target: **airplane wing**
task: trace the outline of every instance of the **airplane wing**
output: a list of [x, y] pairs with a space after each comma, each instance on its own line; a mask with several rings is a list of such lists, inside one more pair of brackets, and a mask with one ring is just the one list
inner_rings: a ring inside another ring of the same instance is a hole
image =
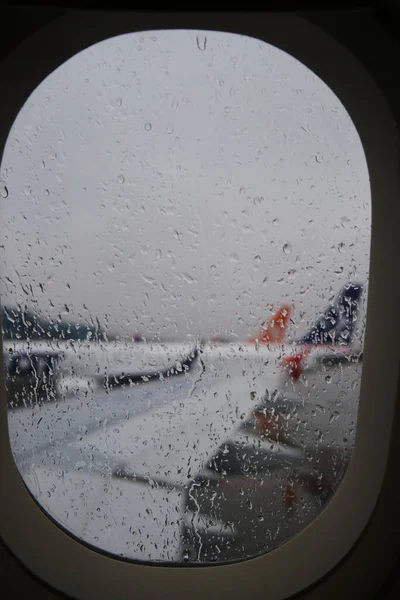
[[[173, 559], [180, 553], [179, 531], [182, 521], [183, 488], [189, 484], [196, 473], [236, 426], [238, 420], [259, 402], [268, 384], [268, 374], [262, 372], [263, 356], [255, 364], [252, 356], [231, 361], [219, 358], [217, 362], [196, 362], [193, 369], [179, 377], [159, 379], [126, 386], [110, 391], [92, 390], [88, 395], [80, 395], [33, 407], [9, 411], [9, 429], [14, 456], [24, 481], [43, 507], [61, 524], [76, 535], [107, 551], [120, 552], [133, 558], [158, 560]], [[129, 528], [134, 532], [142, 531], [142, 535], [128, 534]], [[166, 540], [166, 546], [159, 543], [161, 538]], [[97, 515], [101, 505], [101, 520]]]

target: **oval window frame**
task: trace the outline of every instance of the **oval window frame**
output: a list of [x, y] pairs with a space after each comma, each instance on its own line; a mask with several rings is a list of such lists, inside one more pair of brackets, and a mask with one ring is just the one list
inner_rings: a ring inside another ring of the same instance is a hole
[[[374, 317], [385, 313], [394, 314], [398, 307], [399, 295], [391, 283], [396, 267], [397, 238], [386, 234], [400, 216], [397, 200], [399, 189], [397, 167], [399, 160], [397, 128], [385, 100], [372, 78], [352, 54], [317, 27], [298, 17], [278, 14], [212, 14], [120, 13], [71, 13], [49, 24], [23, 43], [0, 66], [2, 81], [14, 83], [4, 87], [3, 107], [0, 117], [1, 149], [5, 146], [8, 133], [18, 112], [31, 92], [53, 70], [79, 51], [108, 37], [136, 31], [163, 29], [219, 30], [251, 36], [276, 46], [302, 62], [328, 84], [347, 109], [360, 136], [367, 159], [371, 183], [372, 225], [369, 288], [363, 370], [354, 454], [345, 478], [330, 504], [312, 524], [279, 548], [261, 556], [232, 564], [207, 567], [207, 576], [199, 565], [151, 566], [117, 560], [91, 550], [66, 534], [51, 521], [31, 498], [19, 475], [10, 451], [3, 372], [1, 372], [0, 432], [1, 470], [0, 499], [0, 534], [13, 553], [34, 573], [52, 586], [75, 598], [130, 598], [134, 588], [137, 597], [165, 597], [165, 591], [171, 588], [176, 598], [187, 597], [195, 588], [212, 597], [232, 597], [233, 589], [238, 596], [251, 586], [254, 597], [284, 598], [305, 588], [323, 576], [338, 563], [354, 544], [366, 526], [378, 498], [387, 460], [392, 420], [395, 405], [400, 351], [397, 344], [399, 324], [382, 331], [380, 319]], [[387, 399], [376, 411], [376, 397]], [[379, 444], [371, 444], [370, 430]], [[260, 570], [275, 577], [260, 577]], [[287, 564], [295, 565], [288, 577]], [[320, 552], [321, 537], [324, 541], [324, 552]], [[51, 44], [55, 53], [47, 52]]]

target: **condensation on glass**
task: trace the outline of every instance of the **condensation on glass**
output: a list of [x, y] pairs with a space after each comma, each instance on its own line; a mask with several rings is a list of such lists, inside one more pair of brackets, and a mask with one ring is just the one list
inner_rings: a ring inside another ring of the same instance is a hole
[[190, 31], [149, 31], [107, 39], [71, 58], [42, 82], [25, 103], [10, 131], [1, 166], [1, 288], [3, 340], [10, 436], [13, 455], [24, 482], [44, 510], [69, 533], [106, 552], [135, 560], [198, 563], [237, 560], [273, 549], [308, 525], [332, 498], [346, 471], [354, 444], [361, 371], [370, 242], [370, 194], [368, 172], [361, 142], [349, 115], [333, 92], [299, 61], [262, 41], [234, 34]]

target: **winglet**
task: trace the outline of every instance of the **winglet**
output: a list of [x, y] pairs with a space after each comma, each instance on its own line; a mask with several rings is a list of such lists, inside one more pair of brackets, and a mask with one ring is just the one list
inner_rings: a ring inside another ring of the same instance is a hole
[[292, 311], [291, 305], [282, 305], [276, 312], [276, 313], [269, 318], [265, 326], [261, 328], [256, 338], [249, 339], [249, 343], [253, 343], [257, 342], [261, 344], [283, 344], [285, 341], [286, 331]]

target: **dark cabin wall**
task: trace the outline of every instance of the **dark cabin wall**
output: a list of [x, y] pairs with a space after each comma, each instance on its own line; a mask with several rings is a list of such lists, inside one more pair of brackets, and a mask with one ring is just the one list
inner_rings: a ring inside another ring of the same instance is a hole
[[[353, 598], [358, 585], [363, 582], [360, 597], [368, 598], [368, 591], [373, 586], [381, 587], [384, 582], [378, 582], [374, 579], [381, 566], [385, 564], [389, 575], [399, 557], [399, 543], [395, 544], [387, 540], [400, 539], [399, 522], [395, 519], [398, 512], [398, 496], [392, 492], [397, 487], [398, 471], [398, 458], [400, 450], [400, 387], [394, 423], [393, 448], [381, 494], [372, 519], [358, 543], [340, 565], [318, 585], [295, 597], [305, 600]], [[303, 15], [341, 42], [361, 60], [380, 86], [400, 127], [400, 89], [396, 80], [400, 59], [399, 32], [399, 9], [396, 2], [380, 2], [381, 9], [377, 11], [309, 12]], [[2, 33], [0, 37], [0, 58], [4, 57], [24, 39], [42, 26], [63, 14], [63, 9], [44, 7], [40, 8], [8, 6], [0, 8], [0, 21], [2, 25]], [[43, 600], [55, 600], [66, 597], [50, 589], [25, 570], [4, 546], [0, 544], [0, 584], [4, 597], [8, 599], [39, 598]], [[398, 576], [389, 581], [382, 591], [382, 598], [391, 593], [393, 598], [397, 596], [395, 587], [398, 583]], [[374, 566], [370, 564], [372, 551], [377, 562]], [[336, 2], [337, 6], [353, 4]], [[69, 2], [65, 1], [59, 4], [67, 6]], [[315, 3], [302, 3], [309, 7]], [[373, 3], [363, 2], [364, 6]], [[286, 5], [282, 0], [280, 6]]]

